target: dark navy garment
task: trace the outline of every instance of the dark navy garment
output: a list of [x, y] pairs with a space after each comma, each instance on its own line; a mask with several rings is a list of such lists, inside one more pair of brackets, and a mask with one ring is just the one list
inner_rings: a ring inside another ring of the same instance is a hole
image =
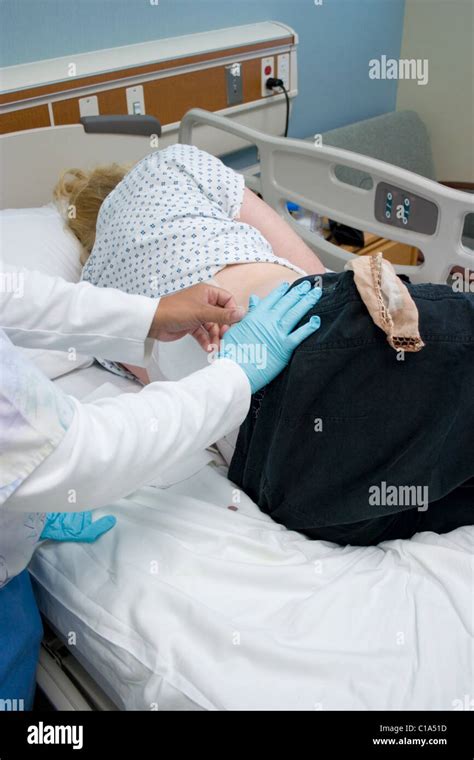
[[314, 538], [361, 545], [374, 544], [386, 539], [407, 538], [420, 531], [431, 530], [441, 533], [474, 522], [474, 293], [456, 294], [449, 286], [406, 284], [419, 310], [421, 336], [426, 345], [419, 353], [398, 353], [390, 347], [384, 334], [373, 322], [355, 286], [352, 272], [323, 275], [323, 296], [311, 313], [321, 316], [321, 328], [298, 347], [285, 371], [253, 398], [250, 412], [241, 429], [228, 476], [277, 522]]
[[14, 711], [31, 709], [35, 690], [35, 678], [42, 633], [42, 624], [34, 596], [28, 571], [24, 570], [0, 590], [0, 709]]

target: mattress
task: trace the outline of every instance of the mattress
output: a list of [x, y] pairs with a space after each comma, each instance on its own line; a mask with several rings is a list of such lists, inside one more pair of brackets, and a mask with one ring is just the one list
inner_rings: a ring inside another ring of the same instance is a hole
[[[473, 582], [474, 528], [466, 527], [445, 535], [421, 533], [409, 541], [389, 541], [377, 547], [342, 547], [306, 538], [275, 523], [226, 479], [226, 469], [212, 461], [167, 488], [146, 487], [96, 514], [115, 514], [118, 524], [94, 544], [45, 544], [36, 552], [31, 565], [40, 608], [80, 660], [119, 707], [126, 709], [199, 710], [451, 710], [462, 704], [473, 688]], [[96, 367], [94, 381], [108, 381], [97, 393], [110, 392], [111, 375]], [[90, 367], [82, 371], [81, 391], [91, 384]], [[120, 378], [120, 391], [127, 389]]]

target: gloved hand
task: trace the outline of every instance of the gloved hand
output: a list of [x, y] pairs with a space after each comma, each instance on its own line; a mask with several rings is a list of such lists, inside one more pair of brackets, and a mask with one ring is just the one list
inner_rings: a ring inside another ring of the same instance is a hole
[[262, 300], [252, 295], [249, 302], [249, 313], [238, 323], [233, 325], [224, 335], [218, 356], [229, 358], [237, 362], [249, 378], [252, 394], [262, 388], [277, 376], [287, 365], [295, 348], [310, 335], [320, 327], [320, 318], [313, 315], [309, 321], [294, 332], [292, 330], [321, 297], [321, 288], [311, 288], [311, 283], [307, 280], [288, 291], [289, 283], [283, 283]]
[[44, 527], [39, 540], [50, 540], [61, 541], [82, 542], [91, 543], [113, 527], [116, 523], [116, 518], [112, 516], [105, 516], [93, 522], [91, 510], [86, 512], [58, 513], [51, 513], [47, 515]]

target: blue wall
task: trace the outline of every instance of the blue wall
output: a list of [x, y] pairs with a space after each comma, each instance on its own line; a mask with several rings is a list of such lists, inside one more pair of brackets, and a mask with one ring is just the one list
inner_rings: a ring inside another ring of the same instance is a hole
[[144, 41], [265, 20], [276, 20], [288, 23], [298, 32], [299, 94], [293, 107], [290, 135], [301, 137], [396, 109], [397, 80], [376, 81], [368, 79], [368, 61], [383, 54], [399, 59], [402, 34], [405, 0], [323, 0], [323, 6], [315, 6], [314, 0], [159, 0], [159, 6], [152, 6], [149, 0], [0, 0], [0, 65], [4, 66]]

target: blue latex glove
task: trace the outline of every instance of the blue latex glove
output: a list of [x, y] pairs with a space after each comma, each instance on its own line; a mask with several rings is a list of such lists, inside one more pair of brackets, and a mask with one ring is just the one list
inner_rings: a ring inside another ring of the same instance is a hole
[[320, 318], [313, 315], [308, 322], [293, 332], [294, 328], [321, 297], [321, 288], [312, 288], [310, 281], [305, 281], [288, 291], [289, 283], [283, 283], [262, 300], [252, 295], [249, 302], [249, 312], [241, 321], [233, 325], [224, 335], [218, 356], [229, 358], [237, 362], [249, 379], [252, 393], [256, 392], [273, 380], [287, 365], [293, 352], [300, 343], [320, 327]]
[[50, 540], [61, 541], [82, 542], [91, 543], [113, 527], [116, 523], [116, 518], [112, 516], [105, 516], [93, 522], [91, 510], [84, 512], [60, 513], [51, 513], [47, 515], [44, 527], [39, 540]]

